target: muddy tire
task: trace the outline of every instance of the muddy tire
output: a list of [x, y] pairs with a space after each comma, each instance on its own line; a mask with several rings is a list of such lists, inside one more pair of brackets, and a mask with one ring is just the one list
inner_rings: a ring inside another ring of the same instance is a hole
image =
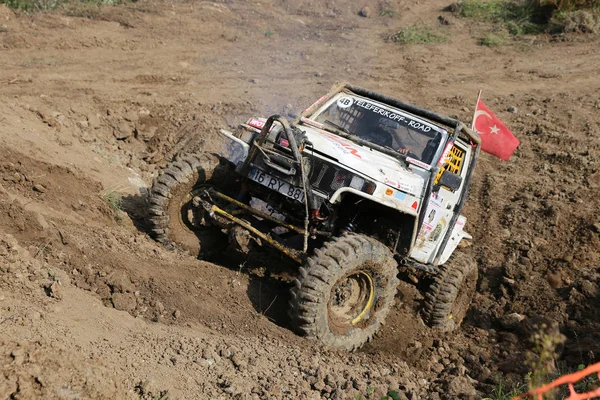
[[154, 181], [149, 197], [149, 225], [151, 235], [159, 242], [167, 246], [175, 246], [187, 251], [192, 255], [204, 258], [223, 248], [226, 244], [226, 239], [218, 227], [204, 227], [199, 224], [201, 210], [194, 209], [191, 204], [193, 197], [191, 193], [193, 189], [205, 185], [211, 185], [211, 182], [222, 180], [224, 175], [228, 172], [228, 165], [212, 154], [200, 153], [179, 158], [165, 167]]
[[299, 275], [292, 289], [289, 312], [294, 326], [299, 333], [321, 341], [330, 348], [352, 351], [370, 341], [383, 324], [393, 303], [398, 283], [397, 274], [397, 265], [390, 250], [383, 244], [367, 236], [356, 234], [348, 234], [328, 242], [314, 253], [299, 270]]
[[460, 326], [469, 308], [476, 289], [478, 274], [477, 264], [473, 258], [463, 253], [455, 253], [447, 263], [441, 266], [439, 271], [425, 296], [424, 316], [427, 323], [432, 327], [445, 332], [453, 331]]

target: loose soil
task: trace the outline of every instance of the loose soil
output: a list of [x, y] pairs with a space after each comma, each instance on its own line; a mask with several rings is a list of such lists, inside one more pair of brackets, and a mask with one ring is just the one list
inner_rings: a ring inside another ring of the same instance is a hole
[[[526, 37], [496, 49], [476, 44], [484, 27], [442, 11], [449, 3], [364, 0], [358, 3], [265, 0], [261, 3], [235, 1], [172, 2], [140, 1], [116, 7], [81, 7], [29, 15], [0, 8], [0, 399], [59, 398], [159, 398], [165, 394], [174, 399], [219, 398], [260, 399], [379, 398], [391, 388], [411, 399], [472, 399], [491, 393], [498, 382], [520, 382], [529, 369], [526, 359], [532, 355], [531, 335], [541, 329], [565, 336], [557, 363], [563, 372], [600, 360], [600, 123], [599, 38], [586, 35]], [[480, 273], [476, 296], [460, 331], [444, 335], [425, 327], [419, 314], [428, 278], [417, 274], [418, 284], [403, 270], [397, 301], [383, 330], [373, 342], [354, 354], [330, 351], [291, 332], [285, 311], [291, 269], [282, 260], [262, 257], [249, 261], [228, 257], [211, 264], [163, 247], [147, 237], [144, 210], [147, 190], [157, 170], [179, 153], [216, 149], [218, 128], [231, 127], [253, 115], [283, 114], [290, 117], [309, 105], [342, 79], [469, 122], [478, 89], [483, 88], [483, 99], [522, 141], [509, 163], [484, 154], [477, 168], [465, 212], [473, 242], [467, 250], [477, 259]], [[444, 43], [403, 46], [383, 40], [392, 32], [415, 23], [434, 26], [450, 38]]]

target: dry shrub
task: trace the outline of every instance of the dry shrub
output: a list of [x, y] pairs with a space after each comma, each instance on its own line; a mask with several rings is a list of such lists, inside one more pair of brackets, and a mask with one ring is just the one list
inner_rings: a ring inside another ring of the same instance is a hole
[[600, 12], [593, 10], [578, 10], [564, 14], [564, 30], [567, 32], [598, 33], [600, 32]]
[[571, 11], [579, 9], [594, 9], [600, 7], [600, 0], [534, 0], [541, 6], [548, 5], [559, 11]]

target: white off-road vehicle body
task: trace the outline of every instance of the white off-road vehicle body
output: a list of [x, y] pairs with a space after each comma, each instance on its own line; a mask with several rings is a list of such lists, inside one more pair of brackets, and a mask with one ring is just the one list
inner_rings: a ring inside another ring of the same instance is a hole
[[[348, 85], [338, 85], [301, 114], [293, 124], [294, 128], [302, 133], [301, 156], [310, 161], [310, 179], [312, 195], [329, 209], [343, 206], [343, 200], [349, 195], [380, 205], [379, 218], [395, 218], [400, 214], [408, 218], [399, 219], [404, 226], [396, 231], [403, 236], [401, 242], [397, 237], [389, 243], [401, 261], [423, 269], [433, 268], [446, 262], [462, 239], [471, 237], [464, 229], [466, 218], [460, 214], [474, 167], [479, 145], [479, 136], [460, 122], [366, 90]], [[263, 186], [300, 202], [304, 201], [304, 191], [294, 189], [286, 175], [252, 161], [248, 162], [253, 142], [265, 129], [267, 119], [254, 117], [243, 124], [238, 132], [220, 131], [224, 137], [222, 154], [237, 166], [245, 166], [249, 177]], [[285, 136], [283, 124], [275, 119], [263, 134], [281, 150], [291, 145]], [[333, 178], [340, 180], [340, 184], [331, 183], [326, 190], [321, 190], [324, 184], [318, 179], [327, 176], [326, 168], [347, 171], [353, 178], [344, 180], [336, 174]], [[383, 126], [391, 136], [366, 137], [358, 128], [369, 129], [374, 125]], [[443, 174], [453, 175], [453, 184], [447, 187], [441, 181]], [[363, 120], [375, 121], [366, 128]], [[277, 210], [284, 215], [285, 211]]]
[[266, 119], [254, 117], [231, 131], [221, 130], [223, 148], [217, 155], [205, 152], [180, 157], [165, 167], [154, 183], [148, 203], [151, 231], [156, 239], [166, 244], [175, 245], [205, 259], [217, 253], [244, 257], [244, 262], [257, 262], [272, 270], [277, 270], [277, 262], [265, 262], [263, 247], [272, 247], [296, 262], [295, 279], [290, 290], [288, 313], [291, 324], [296, 331], [336, 349], [354, 350], [371, 340], [383, 324], [394, 302], [402, 265], [429, 272], [433, 276], [424, 300], [422, 315], [430, 326], [446, 331], [455, 330], [465, 316], [476, 289], [478, 270], [476, 262], [467, 252], [455, 251], [461, 239], [471, 237], [463, 230], [466, 220], [461, 213], [479, 150], [479, 136], [458, 121], [368, 90], [341, 83], [306, 110], [292, 124], [277, 114]]

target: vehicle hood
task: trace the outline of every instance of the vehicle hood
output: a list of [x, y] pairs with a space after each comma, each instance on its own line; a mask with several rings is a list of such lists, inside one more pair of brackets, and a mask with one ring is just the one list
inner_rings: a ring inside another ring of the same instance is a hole
[[405, 163], [387, 155], [324, 130], [303, 125], [302, 129], [315, 150], [333, 159], [346, 167], [374, 180], [421, 198], [425, 182], [424, 178], [410, 170]]

